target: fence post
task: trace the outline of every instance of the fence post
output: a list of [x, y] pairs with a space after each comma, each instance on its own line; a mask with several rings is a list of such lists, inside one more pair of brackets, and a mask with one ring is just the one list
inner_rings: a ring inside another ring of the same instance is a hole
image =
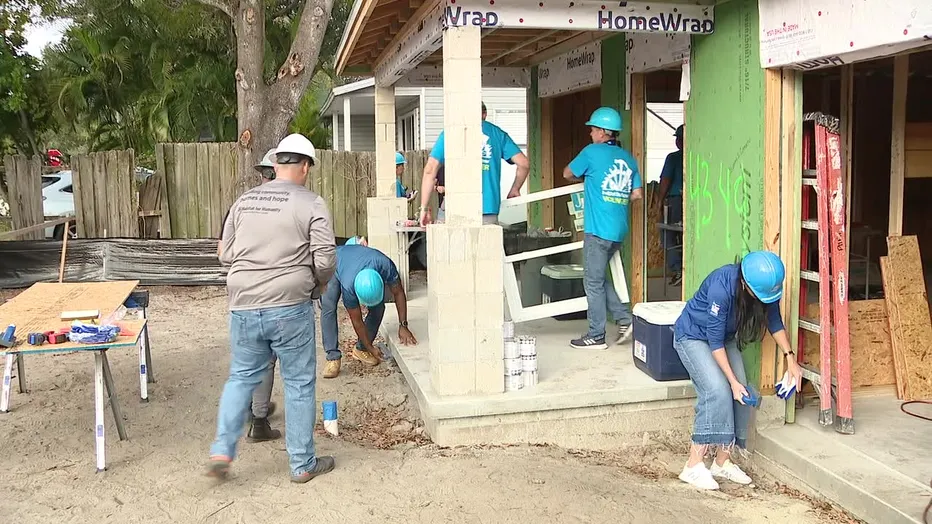
[[[43, 204], [41, 190], [42, 158], [37, 155], [30, 159], [22, 155], [6, 156], [4, 162], [9, 192], [8, 196], [13, 229], [19, 229], [40, 224], [44, 222]], [[38, 240], [44, 238], [44, 230], [39, 230], [22, 236], [25, 241], [31, 239]]]

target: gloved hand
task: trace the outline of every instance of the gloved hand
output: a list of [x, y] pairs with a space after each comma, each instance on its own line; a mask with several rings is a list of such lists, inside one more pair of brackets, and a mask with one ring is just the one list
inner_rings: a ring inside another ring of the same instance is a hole
[[780, 382], [775, 385], [776, 395], [781, 399], [786, 400], [792, 396], [796, 392], [797, 386], [795, 380], [786, 372]]

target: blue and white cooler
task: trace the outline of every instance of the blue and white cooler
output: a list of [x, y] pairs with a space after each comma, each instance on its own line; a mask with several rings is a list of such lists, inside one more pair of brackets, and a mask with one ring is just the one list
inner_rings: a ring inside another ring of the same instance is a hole
[[685, 306], [685, 302], [679, 301], [668, 302], [642, 302], [635, 305], [632, 312], [634, 317], [633, 346], [633, 359], [636, 367], [657, 381], [687, 380], [689, 376], [673, 346], [674, 325]]

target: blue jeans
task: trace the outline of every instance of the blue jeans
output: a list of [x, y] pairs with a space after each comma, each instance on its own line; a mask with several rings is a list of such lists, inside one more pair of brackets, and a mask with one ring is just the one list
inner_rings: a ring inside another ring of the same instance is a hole
[[[671, 231], [663, 231], [663, 246], [666, 252], [667, 269], [673, 272], [679, 272], [682, 268], [682, 236], [680, 233]], [[668, 208], [666, 224], [670, 225], [679, 223], [681, 224], [683, 220], [683, 200], [682, 196], [667, 196], [666, 203]]]
[[618, 325], [627, 326], [631, 324], [632, 318], [629, 304], [622, 303], [615, 291], [613, 284], [606, 276], [610, 259], [620, 247], [620, 243], [608, 241], [588, 233], [584, 236], [584, 286], [588, 304], [587, 316], [589, 323], [588, 336], [594, 338], [604, 337], [606, 332], [607, 310], [611, 313], [614, 320]]
[[[342, 354], [339, 348], [339, 331], [337, 309], [341, 296], [341, 284], [334, 276], [328, 284], [326, 291], [321, 297], [321, 324], [323, 344], [326, 354], [326, 361], [341, 360]], [[369, 308], [364, 321], [370, 342], [374, 341], [377, 335], [385, 313], [385, 307], [384, 303]], [[362, 350], [366, 349], [361, 340], [357, 341], [356, 348]]]
[[317, 466], [313, 436], [316, 412], [315, 394], [316, 380], [316, 345], [313, 307], [310, 302], [297, 305], [230, 312], [230, 329], [231, 351], [230, 373], [220, 400], [217, 423], [217, 435], [210, 451], [211, 456], [224, 456], [235, 459], [237, 442], [243, 431], [252, 394], [267, 375], [273, 355], [277, 357], [284, 386], [286, 443], [292, 475], [299, 475]]
[[[714, 359], [711, 349], [707, 341], [684, 339], [674, 341], [674, 346], [692, 381], [697, 394], [694, 425], [692, 440], [695, 444], [728, 446], [734, 444], [741, 448], [746, 447], [751, 407], [734, 400], [730, 385], [723, 372]], [[725, 349], [729, 364], [737, 380], [743, 384], [747, 383], [743, 360], [735, 339], [725, 344]]]

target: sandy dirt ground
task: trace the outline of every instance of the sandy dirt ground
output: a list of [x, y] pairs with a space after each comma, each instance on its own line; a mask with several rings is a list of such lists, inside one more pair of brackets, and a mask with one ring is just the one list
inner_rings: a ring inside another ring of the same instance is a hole
[[[764, 480], [747, 489], [726, 484], [719, 493], [700, 493], [675, 479], [686, 449], [680, 438], [607, 454], [546, 447], [439, 448], [425, 439], [413, 397], [394, 365], [368, 369], [347, 358], [340, 378], [318, 381], [317, 401], [338, 400], [341, 435], [335, 439], [318, 430], [317, 453], [335, 455], [338, 469], [305, 485], [290, 484], [283, 441], [241, 445], [232, 480], [220, 485], [202, 475], [214, 429], [218, 397], [227, 374], [228, 343], [224, 288], [153, 288], [150, 311], [154, 367], [157, 383], [150, 386], [150, 403], [139, 402], [135, 352], [112, 352], [110, 360], [130, 439], [120, 442], [108, 411], [108, 471], [95, 474], [93, 427], [93, 360], [90, 355], [34, 356], [26, 360], [29, 394], [13, 391], [13, 412], [0, 416], [0, 518], [17, 524], [55, 522], [238, 523], [374, 522], [383, 523], [692, 523], [743, 524], [791, 522], [801, 524], [852, 522], [845, 514]], [[343, 346], [353, 344], [346, 314], [341, 315]], [[282, 406], [282, 383], [277, 379], [273, 398]], [[272, 417], [273, 427], [284, 428], [281, 411]], [[0, 291], [0, 301], [16, 293]]]

